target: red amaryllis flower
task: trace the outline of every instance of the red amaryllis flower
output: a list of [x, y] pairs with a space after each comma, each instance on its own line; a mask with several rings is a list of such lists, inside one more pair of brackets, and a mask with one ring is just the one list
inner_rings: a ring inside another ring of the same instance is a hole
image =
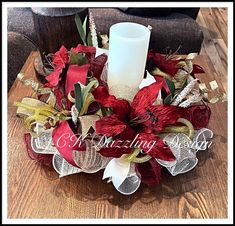
[[147, 65], [151, 64], [151, 67], [157, 67], [164, 72], [170, 74], [168, 75], [174, 76], [177, 72], [180, 67], [178, 64], [179, 62], [179, 60], [170, 59], [166, 58], [167, 57], [158, 53], [154, 50], [150, 50], [148, 53], [147, 60]]
[[[98, 87], [97, 89], [92, 92], [97, 102], [103, 106], [112, 108], [113, 114], [109, 116], [104, 117], [96, 122], [96, 133], [108, 136], [114, 137], [117, 142], [120, 140], [133, 140], [136, 136], [138, 141], [146, 142], [153, 141], [155, 142], [155, 146], [150, 150], [143, 146], [140, 147], [152, 157], [170, 161], [176, 159], [169, 148], [165, 145], [161, 138], [155, 135], [155, 132], [160, 131], [170, 124], [173, 124], [185, 113], [183, 108], [173, 106], [153, 105], [156, 99], [160, 89], [162, 88], [162, 83], [157, 83], [157, 82], [140, 90], [136, 95], [131, 105], [127, 100], [116, 99], [116, 97], [108, 94], [107, 88], [103, 86]], [[128, 147], [114, 148], [111, 147], [101, 148], [100, 153], [103, 155], [113, 157], [120, 157], [123, 153], [132, 153], [132, 148]]]

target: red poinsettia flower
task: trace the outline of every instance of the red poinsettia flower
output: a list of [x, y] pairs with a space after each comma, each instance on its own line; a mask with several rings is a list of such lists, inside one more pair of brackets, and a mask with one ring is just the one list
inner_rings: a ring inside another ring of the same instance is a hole
[[53, 87], [57, 86], [60, 80], [60, 75], [61, 75], [63, 70], [68, 62], [69, 58], [67, 54], [67, 49], [62, 45], [59, 51], [58, 51], [53, 55], [52, 59], [53, 59], [52, 63], [54, 66], [54, 70], [51, 74], [46, 77], [46, 80], [49, 82], [45, 84], [45, 87]]
[[83, 53], [87, 54], [87, 53], [91, 55], [95, 56], [96, 50], [96, 48], [92, 46], [86, 46], [79, 44], [78, 43], [77, 47], [73, 48], [72, 47], [70, 51], [72, 52], [79, 53]]
[[91, 46], [84, 46], [80, 44], [77, 44], [79, 45], [75, 48], [71, 48], [71, 52], [80, 53], [85, 53], [87, 57], [88, 61], [90, 65], [90, 71], [92, 72], [92, 76], [96, 78], [101, 82], [100, 79], [101, 74], [103, 70], [105, 64], [107, 60], [107, 56], [106, 54], [102, 54], [97, 57], [95, 57], [96, 52], [96, 48]]
[[52, 64], [57, 68], [62, 67], [64, 67], [66, 63], [68, 63], [69, 58], [67, 53], [67, 49], [62, 45], [59, 51], [58, 51], [54, 54], [52, 58], [53, 58]]
[[[113, 112], [112, 115], [104, 117], [96, 122], [96, 133], [111, 137], [115, 137], [117, 142], [120, 140], [132, 140], [138, 135], [138, 140], [144, 142], [155, 141], [155, 146], [149, 151], [147, 147], [143, 146], [142, 149], [147, 152], [152, 157], [170, 161], [176, 159], [169, 148], [165, 145], [161, 138], [155, 135], [156, 132], [161, 131], [167, 126], [175, 123], [183, 115], [184, 111], [182, 108], [174, 106], [153, 105], [156, 99], [160, 89], [162, 88], [162, 83], [156, 83], [142, 89], [136, 94], [132, 103], [130, 104], [127, 100], [117, 99], [113, 96], [108, 94], [107, 88], [103, 86], [99, 86], [93, 93], [96, 101], [105, 107], [111, 107]], [[99, 150], [102, 155], [113, 157], [120, 157], [123, 153], [132, 153], [132, 148], [127, 147], [119, 148], [106, 147]]]
[[[67, 108], [70, 109], [72, 105], [68, 99], [68, 95], [74, 88], [74, 84], [78, 82], [86, 86], [88, 72], [90, 71], [92, 72], [92, 76], [97, 78], [101, 82], [100, 77], [107, 59], [107, 55], [103, 54], [97, 57], [95, 57], [96, 52], [96, 48], [91, 46], [84, 46], [78, 43], [77, 47], [70, 49], [70, 54], [68, 53], [66, 47], [62, 46], [59, 51], [54, 54], [52, 63], [54, 66], [54, 71], [49, 75], [45, 79], [49, 82], [44, 85], [46, 87], [55, 87], [55, 93], [57, 102], [61, 108], [63, 103], [61, 101], [64, 96], [67, 101]], [[70, 65], [70, 58], [72, 53], [80, 53], [84, 54], [87, 60], [86, 64], [80, 65], [74, 64]], [[66, 73], [66, 77], [65, 84], [60, 84], [59, 82], [62, 77], [62, 73], [65, 67], [67, 68]]]

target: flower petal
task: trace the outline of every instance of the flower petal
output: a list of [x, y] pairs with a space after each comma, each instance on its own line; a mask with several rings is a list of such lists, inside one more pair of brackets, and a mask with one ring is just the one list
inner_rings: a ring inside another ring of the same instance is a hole
[[155, 65], [152, 65], [151, 66], [153, 69], [153, 66], [157, 67], [164, 72], [170, 74], [172, 76], [174, 76], [177, 72], [180, 67], [178, 64], [179, 62], [179, 60], [169, 59], [165, 58], [167, 57], [158, 53], [154, 50], [150, 50], [148, 54], [147, 66], [149, 67], [149, 63], [153, 64], [153, 61]]
[[46, 75], [46, 80], [49, 82], [45, 84], [44, 87], [54, 87], [58, 85], [60, 78], [60, 76], [63, 70], [62, 66], [61, 68], [59, 68], [55, 69], [52, 73], [47, 76]]
[[139, 133], [138, 140], [139, 141], [141, 141], [140, 146], [141, 149], [154, 158], [162, 159], [163, 160], [167, 161], [171, 161], [175, 160], [175, 157], [170, 149], [164, 142], [161, 138], [157, 136], [152, 133]]
[[115, 136], [121, 133], [125, 130], [127, 126], [126, 123], [123, 122], [118, 119], [116, 115], [110, 115], [112, 116], [107, 116], [100, 119], [101, 120], [96, 121], [96, 133], [99, 134], [106, 135], [104, 136], [110, 137]]
[[156, 82], [149, 86], [145, 87], [138, 91], [138, 92], [135, 96], [132, 103], [131, 102], [132, 114], [132, 118], [134, 115], [136, 116], [140, 115], [146, 112], [146, 108], [152, 105], [156, 99], [159, 92], [159, 90], [161, 90], [163, 84], [161, 81], [160, 83]]
[[52, 58], [53, 58], [52, 64], [57, 68], [60, 67], [58, 68], [64, 67], [67, 62], [68, 64], [68, 60], [69, 58], [67, 53], [67, 49], [62, 45], [60, 49], [54, 54]]
[[91, 60], [90, 65], [91, 63], [91, 68], [90, 68], [93, 73], [93, 76], [97, 78], [99, 80], [105, 64], [108, 58], [109, 57], [105, 54], [102, 54], [100, 55], [93, 60]]
[[194, 74], [201, 73], [205, 73], [204, 69], [199, 65], [195, 64], [193, 64], [193, 69], [192, 73]]
[[[103, 156], [108, 157], [118, 158], [122, 156], [124, 154], [128, 154], [132, 152], [132, 148], [124, 147], [118, 148], [120, 147], [103, 147], [105, 148], [101, 148], [98, 152]], [[118, 144], [120, 140], [116, 139], [118, 140], [115, 140], [115, 143]]]
[[161, 175], [161, 167], [157, 162], [155, 159], [151, 159], [147, 162], [134, 165], [136, 166], [137, 175], [138, 173], [141, 180], [141, 181], [149, 186], [153, 186], [158, 184], [160, 183]]
[[109, 162], [104, 171], [103, 178], [101, 179], [111, 178], [113, 183], [116, 188], [117, 189], [123, 182], [126, 179], [130, 169], [130, 162], [126, 162], [121, 159], [123, 158], [114, 158]]
[[114, 114], [116, 114], [118, 119], [122, 121], [126, 121], [130, 118], [129, 117], [130, 106], [128, 101], [122, 99], [118, 99], [114, 96], [113, 95], [109, 95], [107, 87], [103, 86], [100, 86], [96, 88], [92, 93], [96, 101], [99, 103], [104, 107], [111, 107], [113, 111]]
[[78, 43], [77, 47], [73, 48], [72, 47], [70, 51], [73, 52], [78, 53], [82, 52], [80, 53], [86, 53], [95, 54], [96, 52], [96, 48], [92, 46], [86, 46], [79, 44]]
[[194, 105], [186, 109], [187, 111], [185, 117], [187, 119], [191, 122], [194, 127], [194, 129], [200, 129], [206, 127], [207, 127], [208, 124], [210, 119], [211, 114], [211, 110], [209, 106], [205, 105]]
[[151, 128], [156, 131], [162, 131], [166, 126], [170, 125], [175, 124], [177, 120], [181, 117], [183, 117], [186, 111], [185, 108], [180, 107], [176, 106], [164, 105], [158, 105], [154, 106], [150, 106], [147, 110], [149, 116], [147, 120], [142, 124], [146, 126], [146, 127]]

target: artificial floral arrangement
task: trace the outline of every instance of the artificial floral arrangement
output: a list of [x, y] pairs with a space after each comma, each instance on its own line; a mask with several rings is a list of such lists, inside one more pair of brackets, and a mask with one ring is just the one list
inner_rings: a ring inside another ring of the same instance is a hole
[[[24, 97], [21, 102], [14, 103], [17, 108], [17, 115], [22, 117], [25, 127], [29, 132], [24, 135], [25, 140], [30, 157], [46, 164], [51, 164], [61, 177], [68, 175], [82, 172], [93, 173], [104, 169], [103, 179], [108, 179], [120, 193], [127, 195], [134, 193], [142, 183], [152, 186], [160, 184], [161, 170], [164, 166], [173, 176], [187, 172], [195, 167], [198, 161], [196, 155], [197, 151], [207, 149], [213, 136], [213, 132], [207, 128], [211, 113], [209, 103], [215, 103], [220, 100], [225, 101], [226, 95], [218, 91], [218, 86], [215, 81], [211, 81], [211, 90], [197, 79], [196, 75], [204, 72], [202, 67], [191, 62], [198, 54], [192, 53], [183, 58], [174, 55], [162, 55], [153, 50], [148, 51], [145, 77], [139, 87], [138, 91], [132, 101], [117, 98], [109, 93], [109, 88], [107, 84], [107, 71], [108, 49], [98, 48], [95, 30], [91, 28], [92, 41], [93, 45], [86, 45], [86, 42], [68, 50], [63, 46], [54, 54], [50, 54], [51, 58], [50, 64], [53, 70], [46, 78], [46, 84], [41, 84], [33, 79], [25, 79], [21, 72], [17, 78], [26, 85], [30, 85], [36, 93], [36, 97]], [[208, 94], [217, 91], [216, 95], [210, 99]], [[108, 47], [107, 36], [104, 36], [104, 45]], [[81, 24], [77, 17], [77, 23]], [[80, 27], [80, 32], [84, 32]]]

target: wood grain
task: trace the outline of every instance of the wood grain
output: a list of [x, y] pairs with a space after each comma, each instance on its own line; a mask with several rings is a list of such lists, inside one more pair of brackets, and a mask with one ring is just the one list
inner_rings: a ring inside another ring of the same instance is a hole
[[[52, 168], [43, 166], [29, 158], [26, 152], [23, 140], [23, 135], [26, 131], [21, 120], [15, 116], [16, 108], [12, 106], [13, 102], [21, 99], [25, 96], [32, 96], [32, 90], [28, 87], [23, 86], [20, 82], [16, 81], [13, 86], [8, 95], [8, 218], [227, 218], [227, 103], [219, 103], [211, 106], [212, 111], [212, 115], [209, 128], [213, 130], [215, 135], [213, 142], [213, 146], [207, 151], [198, 153], [199, 164], [191, 171], [186, 174], [180, 175], [173, 177], [167, 172], [163, 170], [162, 183], [152, 189], [142, 184], [136, 193], [130, 196], [123, 196], [116, 191], [112, 184], [102, 180], [102, 171], [95, 174], [78, 174], [59, 179], [58, 176]], [[200, 75], [200, 79], [207, 83], [217, 77], [216, 71], [208, 57], [204, 56], [198, 56], [195, 62], [201, 65], [207, 73]], [[22, 70], [26, 76], [34, 76], [33, 65], [33, 60], [37, 56], [38, 52], [32, 52]], [[223, 89], [223, 83], [218, 81], [220, 88]]]
[[207, 55], [211, 61], [220, 80], [223, 84], [226, 91], [227, 91], [227, 85], [226, 87], [227, 79], [227, 24], [227, 8], [201, 8], [198, 14], [197, 21], [203, 32], [204, 36], [204, 40], [202, 44], [201, 55]]

